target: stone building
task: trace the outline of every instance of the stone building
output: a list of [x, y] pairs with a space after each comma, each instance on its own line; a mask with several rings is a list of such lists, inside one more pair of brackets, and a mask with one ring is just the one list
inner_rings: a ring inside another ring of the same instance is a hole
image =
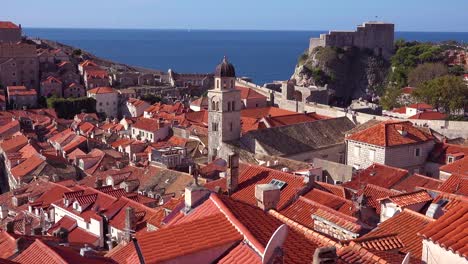
[[57, 97], [61, 97], [63, 96], [62, 85], [62, 81], [52, 76], [49, 76], [48, 78], [41, 82], [40, 89], [40, 96], [49, 97], [50, 97], [54, 95]]
[[29, 88], [37, 89], [39, 84], [39, 64], [35, 46], [33, 45], [22, 43], [0, 43], [0, 85], [4, 87], [9, 86], [16, 86], [23, 85]]
[[107, 117], [117, 117], [118, 111], [118, 104], [119, 100], [117, 91], [110, 87], [98, 87], [87, 91], [87, 96], [96, 99], [96, 111], [99, 113], [105, 113]]
[[11, 107], [16, 108], [31, 107], [35, 107], [37, 104], [37, 99], [38, 99], [36, 90], [32, 89], [28, 89], [24, 86], [7, 86], [7, 90], [8, 102], [9, 103]]
[[212, 86], [211, 85], [213, 79], [213, 75], [211, 74], [195, 74], [177, 73], [170, 69], [169, 70], [168, 72], [169, 76], [169, 82], [172, 86], [177, 87], [191, 87], [189, 86], [204, 87], [208, 88]]
[[370, 49], [377, 55], [389, 59], [394, 49], [394, 24], [382, 22], [366, 22], [357, 27], [356, 31], [331, 31], [326, 34], [321, 34], [319, 38], [310, 38], [309, 54], [317, 47], [338, 47], [342, 48], [349, 47], [355, 47], [363, 49]]
[[63, 90], [63, 94], [64, 98], [68, 98], [73, 97], [73, 98], [84, 97], [86, 94], [85, 88], [80, 84], [76, 83], [71, 83], [70, 85], [66, 86]]
[[215, 72], [215, 84], [214, 89], [208, 91], [208, 100], [209, 104], [208, 115], [208, 144], [209, 146], [208, 157], [210, 161], [218, 157], [222, 158], [227, 157], [225, 152], [226, 148], [223, 147], [223, 143], [228, 141], [239, 140], [241, 131], [240, 112], [242, 107], [241, 100], [240, 91], [235, 88], [235, 82], [236, 76], [234, 67], [225, 57], [222, 62], [222, 63], [217, 66]]
[[346, 139], [347, 151], [347, 157], [346, 164], [352, 166], [356, 169], [361, 169], [366, 168], [376, 162], [390, 166], [407, 169], [411, 172], [419, 173], [423, 169], [426, 161], [435, 144], [433, 136], [419, 128], [414, 126], [410, 121], [395, 121], [385, 121], [359, 131], [351, 131]]
[[140, 118], [132, 125], [131, 130], [131, 135], [133, 139], [137, 139], [143, 141], [153, 142], [157, 142], [162, 140], [168, 137], [169, 133], [169, 125], [165, 123], [158, 119], [148, 118]]
[[0, 42], [17, 42], [21, 41], [22, 30], [20, 24], [19, 26], [9, 21], [0, 21]]

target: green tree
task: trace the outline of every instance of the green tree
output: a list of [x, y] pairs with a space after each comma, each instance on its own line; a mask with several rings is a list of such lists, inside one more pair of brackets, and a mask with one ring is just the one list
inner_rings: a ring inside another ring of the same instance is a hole
[[443, 76], [448, 74], [448, 67], [441, 63], [424, 63], [420, 64], [410, 71], [408, 75], [408, 85], [413, 87], [417, 87], [423, 83], [429, 81], [438, 77]]
[[84, 110], [85, 112], [92, 113], [96, 112], [96, 103], [95, 99], [91, 98], [84, 97], [76, 98], [58, 98], [54, 96], [47, 99], [47, 108], [54, 108], [60, 118], [64, 118], [69, 119], [73, 118], [76, 114], [80, 113]]
[[401, 95], [402, 89], [396, 86], [392, 85], [391, 85], [389, 86], [388, 86], [385, 92], [385, 93], [380, 100], [380, 103], [385, 110], [391, 110], [394, 108], [400, 107], [401, 106], [398, 101], [398, 97]]
[[448, 70], [449, 73], [453, 75], [460, 76], [464, 74], [465, 72], [465, 70], [463, 66], [459, 65], [455, 65], [455, 66], [450, 67]]
[[156, 104], [154, 103], [160, 102], [162, 101], [161, 97], [158, 96], [153, 94], [146, 94], [142, 96], [141, 95], [141, 100], [145, 101], [151, 104]]
[[446, 75], [426, 82], [414, 91], [413, 95], [418, 99], [434, 106], [434, 107], [443, 109], [445, 113], [451, 114], [461, 109], [464, 109], [468, 102], [468, 87], [461, 78], [456, 76]]

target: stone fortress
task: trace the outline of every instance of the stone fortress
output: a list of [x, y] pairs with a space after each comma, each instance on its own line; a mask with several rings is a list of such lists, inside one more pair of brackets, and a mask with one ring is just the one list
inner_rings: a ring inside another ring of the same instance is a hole
[[310, 38], [309, 53], [311, 53], [317, 47], [338, 47], [342, 48], [347, 47], [356, 47], [364, 49], [364, 48], [369, 49], [374, 51], [375, 55], [383, 56], [384, 58], [389, 59], [393, 52], [394, 46], [394, 24], [382, 22], [366, 22], [357, 27], [356, 31], [331, 31], [326, 34], [321, 34], [319, 38]]

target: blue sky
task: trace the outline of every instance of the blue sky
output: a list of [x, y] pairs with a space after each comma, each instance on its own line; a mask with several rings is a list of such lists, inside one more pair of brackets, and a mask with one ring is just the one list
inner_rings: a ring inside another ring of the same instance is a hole
[[397, 31], [468, 31], [468, 0], [321, 0], [205, 0], [75, 0], [48, 0], [44, 1], [26, 0], [15, 0], [13, 1], [2, 1], [1, 6], [0, 20], [11, 20], [26, 27], [63, 27], [86, 28], [149, 28], [242, 29], [291, 30], [310, 30], [351, 29], [362, 22], [377, 19], [395, 23]]

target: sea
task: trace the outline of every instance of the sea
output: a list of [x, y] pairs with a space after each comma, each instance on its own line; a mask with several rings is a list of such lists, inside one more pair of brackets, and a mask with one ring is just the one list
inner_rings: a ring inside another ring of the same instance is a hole
[[[182, 73], [206, 73], [213, 72], [216, 65], [226, 56], [235, 66], [237, 75], [251, 78], [256, 83], [260, 85], [277, 80], [287, 80], [292, 75], [299, 56], [308, 48], [309, 38], [318, 36], [327, 31], [286, 31], [234, 30], [166, 30], [128, 29], [88, 29], [22, 28], [27, 36], [52, 40], [83, 49], [99, 57], [130, 65], [166, 71], [170, 69]], [[396, 32], [396, 39], [404, 39], [408, 41], [435, 42], [450, 40], [466, 43], [468, 42], [468, 32]]]

